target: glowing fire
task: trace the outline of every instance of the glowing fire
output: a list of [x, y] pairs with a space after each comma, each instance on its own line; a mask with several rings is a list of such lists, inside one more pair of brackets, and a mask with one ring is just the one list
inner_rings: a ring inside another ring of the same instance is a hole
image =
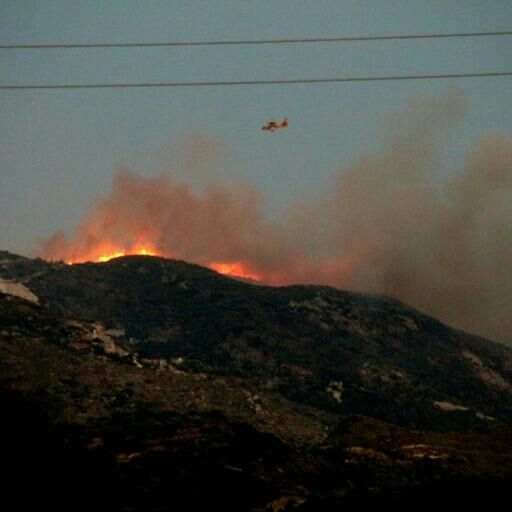
[[[149, 244], [137, 244], [128, 249], [123, 249], [106, 244], [102, 244], [97, 248], [84, 254], [78, 255], [66, 260], [66, 263], [70, 265], [88, 262], [106, 262], [115, 258], [132, 255], [157, 256], [164, 256], [164, 254], [153, 246]], [[210, 268], [221, 274], [239, 278], [261, 281], [261, 276], [253, 272], [248, 271], [242, 263], [236, 262], [226, 263], [214, 262], [207, 265]]]
[[125, 253], [123, 252], [118, 252], [116, 253], [103, 255], [99, 256], [98, 261], [101, 262], [105, 262], [117, 257], [125, 256]]
[[238, 262], [232, 263], [224, 263], [214, 262], [209, 265], [210, 268], [221, 274], [258, 281], [262, 280], [260, 276], [254, 273], [250, 272], [244, 268], [243, 264]]
[[106, 262], [112, 259], [119, 257], [131, 255], [162, 256], [162, 253], [155, 248], [145, 244], [137, 244], [129, 249], [123, 250], [123, 249], [107, 247], [101, 247], [92, 252], [84, 255], [76, 256], [70, 259], [66, 260], [66, 264], [74, 264], [88, 262]]

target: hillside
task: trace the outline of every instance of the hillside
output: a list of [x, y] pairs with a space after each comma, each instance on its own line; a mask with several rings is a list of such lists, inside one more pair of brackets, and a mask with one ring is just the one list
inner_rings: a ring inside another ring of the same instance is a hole
[[393, 299], [352, 293], [327, 287], [307, 286], [274, 287], [254, 286], [227, 278], [205, 268], [162, 258], [133, 256], [116, 259], [103, 264], [59, 265], [29, 260], [15, 260], [0, 267], [0, 276], [21, 281], [47, 306], [63, 315], [100, 324], [116, 336], [117, 343], [140, 357], [180, 362], [180, 369], [249, 378], [258, 387], [277, 391], [289, 399], [328, 411], [345, 414], [361, 414], [415, 428], [444, 429], [486, 423], [488, 418], [504, 419], [512, 416], [512, 350], [492, 342], [455, 330]]
[[[0, 294], [0, 383], [5, 419], [1, 446], [10, 475], [7, 487], [14, 493], [27, 482], [39, 489], [41, 501], [65, 507], [51, 490], [55, 478], [75, 491], [84, 510], [102, 501], [105, 510], [193, 510], [217, 507], [227, 510], [334, 510], [354, 499], [404, 501], [439, 497], [447, 489], [469, 501], [487, 492], [504, 493], [511, 483], [512, 350], [449, 327], [391, 298], [356, 294], [325, 287], [303, 286], [276, 288], [241, 283], [195, 265], [153, 257], [125, 257], [101, 264], [65, 265], [0, 253], [0, 279], [26, 287], [36, 296], [39, 304], [12, 295]], [[50, 471], [50, 461], [57, 461], [56, 470]]]

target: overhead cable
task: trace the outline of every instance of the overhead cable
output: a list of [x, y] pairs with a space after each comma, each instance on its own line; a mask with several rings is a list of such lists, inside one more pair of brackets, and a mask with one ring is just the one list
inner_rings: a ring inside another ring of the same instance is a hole
[[117, 48], [140, 48], [163, 47], [209, 46], [262, 45], [295, 44], [328, 43], [366, 42], [379, 41], [408, 40], [435, 39], [489, 37], [508, 36], [512, 35], [512, 31], [490, 31], [486, 32], [463, 32], [420, 34], [361, 36], [328, 37], [318, 38], [295, 38], [273, 39], [239, 40], [185, 41], [164, 42], [102, 43], [61, 43], [39, 44], [0, 44], [0, 49], [7, 50], [19, 50], [70, 49]]
[[144, 82], [122, 83], [81, 83], [59, 84], [24, 84], [0, 85], [0, 90], [70, 89], [103, 89], [126, 88], [168, 88], [236, 86], [279, 85], [336, 83], [359, 82], [395, 81], [402, 80], [421, 80], [444, 79], [477, 78], [512, 76], [512, 71], [498, 72], [462, 73], [440, 74], [408, 75], [374, 76], [358, 77], [318, 78], [292, 79], [258, 80], [209, 81], [169, 82]]

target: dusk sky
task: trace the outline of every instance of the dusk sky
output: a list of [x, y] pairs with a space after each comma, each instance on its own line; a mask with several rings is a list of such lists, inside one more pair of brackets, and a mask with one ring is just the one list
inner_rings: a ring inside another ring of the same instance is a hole
[[[109, 193], [114, 173], [123, 165], [146, 177], [167, 171], [183, 178], [183, 147], [191, 140], [203, 140], [221, 150], [220, 164], [199, 171], [226, 180], [248, 179], [264, 194], [270, 218], [286, 201], [329, 187], [329, 178], [364, 152], [379, 149], [386, 131], [386, 114], [402, 110], [410, 97], [436, 95], [454, 86], [459, 88], [467, 103], [464, 119], [439, 150], [440, 176], [458, 171], [469, 149], [490, 129], [512, 134], [512, 77], [419, 81], [308, 85], [244, 86], [218, 88], [0, 91], [0, 247], [27, 255], [35, 253], [38, 241], [58, 230], [68, 231], [83, 218], [93, 196]], [[510, 30], [512, 23], [512, 3], [508, 0], [425, 0], [211, 1], [58, 1], [0, 0], [0, 40], [1, 44], [155, 42], [209, 40], [299, 38]], [[63, 83], [197, 81], [345, 77], [378, 75], [505, 71], [512, 70], [512, 36], [503, 37], [268, 46], [38, 50], [0, 50], [0, 81], [2, 85]], [[259, 129], [269, 117], [289, 117], [290, 128], [271, 135]]]

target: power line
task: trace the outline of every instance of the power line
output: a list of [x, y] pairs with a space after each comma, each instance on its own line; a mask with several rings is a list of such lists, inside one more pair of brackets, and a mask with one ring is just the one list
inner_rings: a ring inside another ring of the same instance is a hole
[[0, 45], [0, 49], [9, 50], [36, 49], [80, 49], [103, 48], [133, 48], [166, 47], [206, 46], [249, 45], [292, 44], [321, 43], [341, 43], [363, 41], [361, 42], [400, 40], [456, 38], [483, 37], [509, 36], [512, 35], [512, 31], [492, 31], [486, 32], [441, 33], [427, 34], [393, 35], [371, 36], [358, 36], [315, 38], [281, 39], [246, 40], [204, 41], [151, 42], [119, 43], [73, 43], [51, 44], [4, 44]]
[[411, 80], [445, 79], [499, 77], [512, 76], [512, 71], [499, 72], [462, 73], [442, 74], [408, 75], [382, 76], [325, 78], [293, 79], [261, 80], [221, 81], [164, 82], [118, 83], [92, 83], [70, 84], [31, 84], [9, 85], [0, 85], [0, 90], [23, 90], [46, 89], [99, 89], [128, 88], [203, 87], [228, 86], [282, 85], [336, 83]]

